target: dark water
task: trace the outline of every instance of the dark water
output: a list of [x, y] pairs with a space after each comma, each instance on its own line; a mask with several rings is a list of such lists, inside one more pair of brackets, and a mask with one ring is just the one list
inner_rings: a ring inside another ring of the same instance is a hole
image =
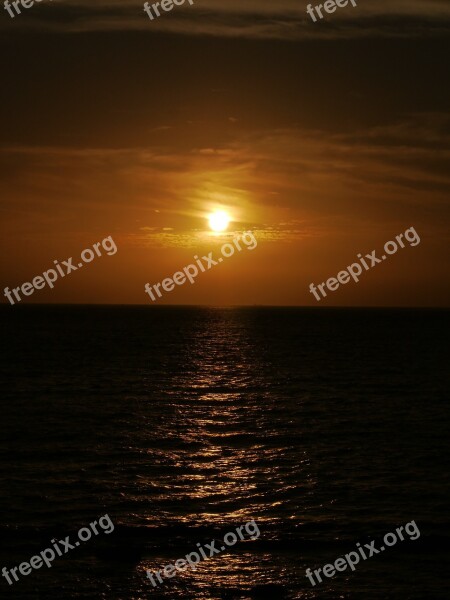
[[[234, 309], [126, 307], [65, 307], [1, 306], [2, 337], [0, 369], [2, 374], [1, 427], [0, 567], [14, 567], [47, 547], [55, 535], [62, 539], [107, 512], [117, 527], [111, 535], [102, 534], [54, 562], [52, 568], [35, 570], [11, 587], [0, 577], [0, 597], [20, 598], [221, 599], [267, 598], [448, 599], [450, 535], [448, 455], [449, 447], [448, 365], [449, 312], [436, 310]], [[254, 518], [262, 532], [258, 540], [242, 543], [153, 590], [144, 569], [158, 569], [196, 549], [196, 544], [220, 537]], [[379, 537], [414, 519], [422, 533], [420, 539], [402, 543], [313, 588], [305, 576], [305, 567], [318, 568], [355, 549], [356, 543]]]

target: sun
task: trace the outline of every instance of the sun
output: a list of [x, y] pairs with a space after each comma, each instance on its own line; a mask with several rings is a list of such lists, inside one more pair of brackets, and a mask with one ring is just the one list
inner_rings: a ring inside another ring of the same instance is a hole
[[222, 211], [216, 211], [209, 216], [209, 223], [210, 227], [213, 231], [220, 232], [226, 230], [228, 226], [230, 221], [230, 217], [226, 212]]

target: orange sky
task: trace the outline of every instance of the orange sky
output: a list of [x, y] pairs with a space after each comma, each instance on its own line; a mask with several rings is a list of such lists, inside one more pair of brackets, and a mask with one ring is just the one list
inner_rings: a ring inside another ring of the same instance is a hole
[[[309, 292], [309, 283], [322, 283], [356, 260], [356, 254], [382, 250], [383, 244], [413, 226], [421, 237], [420, 245], [402, 250], [322, 301], [320, 306], [448, 306], [448, 220], [449, 90], [444, 48], [448, 46], [449, 17], [442, 3], [435, 2], [427, 15], [422, 2], [382, 5], [368, 2], [364, 9], [339, 16], [340, 30], [306, 23], [302, 4], [281, 3], [277, 22], [266, 3], [254, 1], [244, 10], [216, 1], [217, 19], [212, 26], [201, 2], [182, 18], [169, 16], [153, 30], [133, 17], [116, 32], [109, 18], [118, 8], [107, 2], [96, 3], [103, 19], [70, 33], [70, 15], [55, 27], [50, 6], [18, 23], [1, 23], [5, 32], [0, 52], [5, 93], [1, 100], [0, 193], [2, 216], [0, 265], [1, 287], [16, 287], [51, 268], [53, 261], [78, 256], [83, 249], [111, 235], [119, 248], [116, 255], [95, 260], [87, 268], [58, 281], [53, 290], [42, 289], [23, 302], [149, 303], [143, 285], [158, 282], [192, 262], [192, 256], [217, 250], [226, 238], [208, 236], [207, 215], [215, 208], [225, 207], [233, 217], [228, 233], [252, 230], [258, 241], [257, 249], [239, 253], [200, 277], [164, 295], [159, 304], [319, 305]], [[260, 28], [249, 27], [258, 13]], [[241, 20], [239, 35], [229, 29]]]

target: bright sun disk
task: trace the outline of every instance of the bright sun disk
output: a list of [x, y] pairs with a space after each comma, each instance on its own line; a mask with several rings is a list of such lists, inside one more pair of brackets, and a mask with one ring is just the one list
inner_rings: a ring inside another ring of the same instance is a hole
[[212, 230], [217, 232], [224, 231], [228, 227], [230, 220], [229, 215], [223, 211], [216, 211], [209, 216], [209, 224]]

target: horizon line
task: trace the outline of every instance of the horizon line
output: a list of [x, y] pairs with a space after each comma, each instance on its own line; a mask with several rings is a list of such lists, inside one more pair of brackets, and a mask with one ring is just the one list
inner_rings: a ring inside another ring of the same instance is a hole
[[[379, 306], [375, 305], [347, 305], [343, 306], [331, 305], [322, 306], [308, 305], [296, 305], [290, 304], [282, 305], [260, 304], [232, 304], [228, 305], [212, 304], [159, 304], [137, 303], [89, 303], [55, 302], [49, 303], [39, 302], [23, 304], [18, 303], [14, 306], [31, 307], [43, 306], [47, 307], [56, 306], [74, 306], [91, 307], [95, 306], [102, 307], [137, 307], [160, 308], [218, 308], [222, 309], [235, 308], [288, 308], [311, 309], [384, 309], [390, 310], [395, 309], [408, 310], [413, 309], [434, 310], [432, 309], [446, 310], [450, 310], [450, 306], [442, 305], [429, 306], [421, 305], [408, 306], [402, 305]], [[3, 301], [0, 306], [9, 306], [11, 305]]]

